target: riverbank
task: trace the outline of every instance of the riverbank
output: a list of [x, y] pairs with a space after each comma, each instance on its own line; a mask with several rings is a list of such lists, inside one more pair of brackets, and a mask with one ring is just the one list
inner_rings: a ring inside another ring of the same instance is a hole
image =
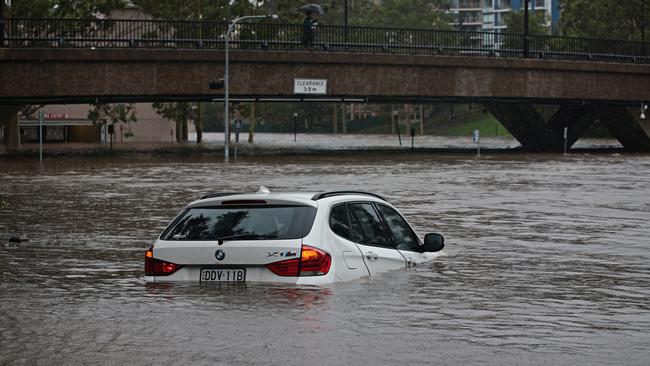
[[[466, 137], [415, 136], [412, 147], [410, 137], [402, 137], [401, 144], [397, 135], [342, 135], [320, 134], [299, 134], [295, 136], [291, 134], [257, 134], [255, 144], [249, 144], [246, 140], [247, 134], [242, 134], [241, 138], [242, 142], [236, 145], [231, 143], [230, 154], [234, 157], [236, 150], [237, 156], [313, 155], [384, 154], [408, 154], [412, 153], [431, 154], [459, 154], [476, 155], [478, 146]], [[204, 135], [204, 142], [200, 144], [193, 142], [180, 143], [170, 142], [147, 143], [143, 142], [114, 143], [112, 147], [108, 144], [68, 143], [49, 143], [43, 145], [43, 158], [84, 156], [88, 157], [125, 156], [155, 156], [160, 157], [173, 156], [177, 157], [192, 156], [224, 156], [223, 134], [209, 133]], [[520, 146], [517, 141], [511, 138], [481, 138], [481, 154], [500, 154], [520, 152]], [[623, 151], [616, 140], [606, 139], [588, 139], [579, 141], [571, 151], [576, 152], [600, 152]], [[18, 150], [11, 151], [0, 148], [0, 159], [14, 159], [19, 158], [38, 159], [40, 153], [39, 144], [25, 144]]]

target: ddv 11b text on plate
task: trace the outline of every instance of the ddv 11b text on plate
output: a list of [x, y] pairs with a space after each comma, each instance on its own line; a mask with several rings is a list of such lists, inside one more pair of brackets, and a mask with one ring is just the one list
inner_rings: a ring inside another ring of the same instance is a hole
[[200, 274], [200, 282], [245, 282], [246, 278], [246, 270], [242, 268], [228, 269], [202, 268]]

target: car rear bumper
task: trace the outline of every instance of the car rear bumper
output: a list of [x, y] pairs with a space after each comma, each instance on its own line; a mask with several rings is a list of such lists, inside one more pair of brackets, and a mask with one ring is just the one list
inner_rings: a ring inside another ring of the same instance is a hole
[[149, 283], [194, 283], [203, 284], [226, 283], [234, 284], [239, 283], [288, 283], [295, 284], [318, 285], [327, 284], [342, 281], [332, 273], [322, 276], [304, 276], [300, 277], [290, 276], [285, 277], [279, 276], [262, 266], [258, 267], [245, 267], [246, 272], [245, 281], [240, 282], [232, 281], [228, 282], [208, 281], [201, 281], [201, 268], [217, 268], [219, 267], [201, 266], [187, 266], [180, 269], [176, 272], [168, 276], [144, 276], [144, 280]]

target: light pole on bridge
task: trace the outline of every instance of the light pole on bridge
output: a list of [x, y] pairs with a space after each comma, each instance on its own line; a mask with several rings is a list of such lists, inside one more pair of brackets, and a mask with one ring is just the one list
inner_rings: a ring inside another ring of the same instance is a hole
[[230, 36], [236, 24], [244, 20], [257, 19], [277, 19], [279, 15], [275, 14], [269, 15], [262, 15], [244, 16], [236, 18], [229, 25], [225, 37], [225, 60], [224, 83], [224, 161], [229, 161], [229, 127], [230, 122], [229, 107], [229, 42]]
[[5, 23], [4, 14], [5, 0], [0, 0], [0, 48], [4, 47], [5, 37]]
[[523, 57], [525, 58], [529, 58], [530, 54], [529, 49], [530, 45], [529, 44], [529, 0], [525, 0], [524, 3], [524, 19], [523, 42]]
[[348, 0], [344, 0], [344, 38], [346, 45], [348, 41]]

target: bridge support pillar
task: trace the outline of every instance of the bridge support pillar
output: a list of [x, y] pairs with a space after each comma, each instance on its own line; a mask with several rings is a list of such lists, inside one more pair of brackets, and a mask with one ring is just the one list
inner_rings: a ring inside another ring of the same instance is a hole
[[503, 103], [486, 105], [487, 108], [520, 143], [524, 149], [529, 151], [562, 152], [564, 147], [564, 127], [568, 128], [567, 141], [567, 148], [570, 148], [597, 118], [594, 108], [589, 104], [562, 104], [552, 117], [547, 120], [530, 104], [510, 104]]
[[4, 126], [4, 142], [7, 148], [11, 150], [19, 149], [21, 144], [20, 137], [19, 116], [19, 112], [22, 106], [4, 106], [0, 108], [0, 125]]
[[598, 108], [598, 117], [601, 123], [616, 137], [626, 150], [633, 151], [650, 151], [650, 121], [646, 120], [641, 120], [636, 113], [640, 114], [640, 110], [632, 112], [627, 108], [623, 106], [611, 106]]

